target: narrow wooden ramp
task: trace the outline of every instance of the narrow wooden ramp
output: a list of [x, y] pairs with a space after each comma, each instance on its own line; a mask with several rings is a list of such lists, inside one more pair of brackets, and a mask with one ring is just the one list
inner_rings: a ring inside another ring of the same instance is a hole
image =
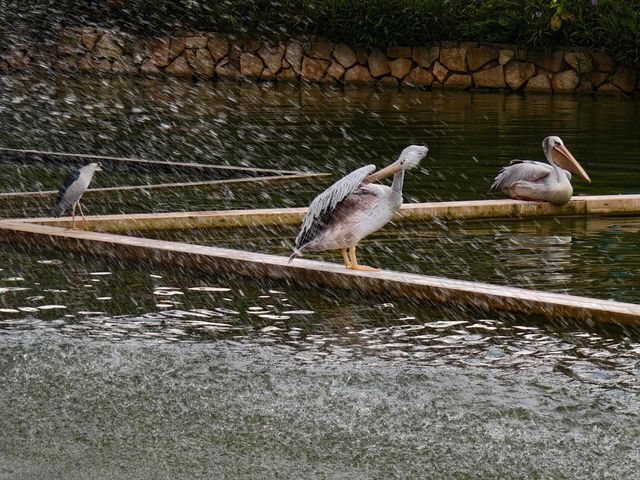
[[[178, 170], [182, 172], [193, 170], [201, 172], [223, 172], [250, 176], [212, 180], [119, 186], [87, 189], [84, 196], [107, 195], [117, 192], [130, 192], [134, 191], [151, 192], [161, 190], [175, 190], [187, 188], [194, 188], [215, 190], [229, 186], [235, 186], [249, 184], [257, 184], [263, 187], [269, 185], [290, 181], [300, 182], [330, 176], [330, 173], [320, 173], [262, 168], [208, 164], [188, 162], [163, 161], [134, 158], [124, 158], [99, 155], [0, 148], [0, 166], [2, 159], [29, 159], [54, 160], [68, 162], [76, 165], [81, 161], [91, 160], [138, 167]], [[13, 192], [0, 192], [0, 202], [8, 202], [21, 201], [32, 199], [53, 198], [57, 195], [58, 190], [46, 190], [41, 191]]]
[[33, 246], [53, 246], [65, 251], [77, 251], [126, 259], [176, 265], [182, 268], [202, 270], [216, 274], [231, 273], [256, 278], [283, 280], [305, 285], [316, 285], [408, 298], [414, 300], [467, 305], [485, 310], [500, 310], [525, 314], [540, 314], [554, 319], [569, 318], [580, 320], [628, 324], [640, 322], [640, 305], [474, 282], [390, 271], [370, 272], [351, 271], [338, 264], [298, 259], [289, 265], [285, 257], [220, 248], [86, 231], [78, 231], [12, 220], [0, 221], [0, 234], [5, 237], [21, 241]]
[[296, 171], [275, 169], [209, 164], [189, 162], [183, 162], [152, 160], [136, 158], [119, 157], [81, 153], [71, 153], [7, 148], [0, 147], [0, 158], [26, 159], [39, 158], [45, 160], [50, 159], [61, 160], [75, 163], [88, 160], [145, 166], [166, 167], [171, 167], [183, 169], [214, 170], [236, 172], [242, 172], [254, 174], [258, 173], [279, 174], [296, 174], [302, 172]]
[[[419, 221], [439, 219], [446, 220], [515, 219], [554, 217], [581, 217], [627, 215], [640, 215], [640, 194], [627, 195], [583, 196], [573, 198], [566, 206], [556, 206], [541, 202], [527, 202], [509, 199], [492, 200], [438, 202], [404, 204], [396, 220], [407, 221]], [[88, 229], [114, 233], [118, 232], [245, 226], [299, 224], [308, 208], [291, 208], [158, 213], [152, 214], [110, 215], [88, 217]], [[68, 227], [72, 223], [69, 217], [63, 218], [42, 218], [24, 220], [43, 224]]]
[[[263, 188], [270, 185], [274, 185], [289, 181], [302, 182], [318, 178], [329, 176], [331, 174], [319, 173], [298, 173], [296, 174], [286, 174], [269, 176], [236, 178], [219, 180], [211, 180], [187, 182], [135, 185], [95, 188], [88, 189], [83, 195], [83, 197], [91, 197], [103, 194], [110, 194], [116, 192], [122, 192], [126, 193], [135, 191], [144, 192], [149, 192], [163, 190], [176, 190], [188, 188], [195, 188], [213, 190], [242, 185], [258, 185]], [[23, 200], [35, 198], [51, 198], [51, 202], [57, 196], [58, 190], [44, 190], [40, 191], [18, 192], [4, 192], [0, 193], [0, 201], [8, 201]]]

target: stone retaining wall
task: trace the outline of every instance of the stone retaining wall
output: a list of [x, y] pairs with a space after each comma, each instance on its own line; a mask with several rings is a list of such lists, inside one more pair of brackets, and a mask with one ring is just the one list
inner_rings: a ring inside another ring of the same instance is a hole
[[0, 69], [19, 69], [37, 66], [61, 71], [106, 72], [139, 75], [165, 75], [206, 78], [225, 77], [272, 81], [292, 81], [305, 80], [313, 82], [375, 84], [392, 87], [448, 88], [457, 89], [502, 89], [560, 93], [610, 93], [640, 95], [639, 73], [618, 64], [606, 53], [581, 50], [565, 50], [543, 53], [506, 45], [449, 42], [423, 47], [391, 47], [384, 49], [357, 47], [318, 40], [290, 41], [270, 45], [258, 40], [239, 43], [220, 33], [196, 32], [151, 39], [145, 39], [89, 27], [64, 29], [53, 48], [44, 54], [17, 45], [2, 56]]

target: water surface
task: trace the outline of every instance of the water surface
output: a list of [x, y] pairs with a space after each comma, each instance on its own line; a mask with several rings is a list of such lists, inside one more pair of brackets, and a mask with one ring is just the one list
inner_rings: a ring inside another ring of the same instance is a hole
[[[42, 78], [7, 76], [0, 79], [0, 88], [7, 99], [0, 107], [0, 145], [18, 148], [269, 168], [330, 172], [337, 178], [369, 162], [382, 166], [394, 160], [405, 146], [415, 143], [428, 145], [431, 152], [418, 171], [409, 172], [405, 187], [406, 201], [485, 199], [493, 177], [513, 158], [543, 159], [541, 141], [547, 135], [560, 135], [594, 181], [590, 186], [580, 179], [574, 181], [576, 194], [637, 193], [640, 172], [640, 102], [613, 97], [481, 94], [411, 90], [336, 89], [314, 85], [247, 84], [104, 78], [55, 76]], [[93, 213], [286, 206], [305, 206], [324, 185], [291, 185], [283, 196], [281, 187], [219, 191], [209, 195], [204, 191], [180, 192], [179, 203], [173, 193], [140, 196], [134, 202], [120, 196], [87, 200], [87, 207]], [[59, 165], [16, 178], [10, 169], [1, 169], [0, 184], [3, 190], [28, 190], [40, 185], [52, 187], [50, 178], [64, 179], [67, 169]], [[96, 177], [94, 187], [113, 185], [115, 180], [108, 171]], [[30, 214], [45, 214], [46, 209], [31, 207]]]
[[[332, 290], [221, 276], [13, 246], [0, 237], [0, 478], [338, 478], [635, 478], [638, 470], [640, 330], [459, 309]], [[542, 159], [541, 142], [546, 135], [559, 134], [593, 179], [592, 186], [575, 180], [577, 194], [638, 192], [640, 137], [640, 103], [616, 98], [370, 90], [112, 78], [4, 76], [0, 80], [0, 144], [9, 147], [335, 173], [335, 178], [366, 163], [389, 164], [408, 143], [428, 144], [431, 155], [406, 179], [406, 201], [484, 199], [492, 178], [512, 157]], [[432, 223], [390, 226], [372, 237], [361, 247], [362, 262], [396, 269], [639, 302], [638, 222], [634, 219], [546, 220], [523, 222]], [[109, 213], [306, 205], [326, 184], [316, 182], [266, 188], [234, 188], [86, 198], [91, 213]], [[159, 233], [155, 236], [287, 254], [296, 229], [264, 229]], [[22, 172], [7, 162], [0, 165], [0, 191], [54, 188], [67, 173], [68, 166], [31, 164]], [[95, 187], [140, 181], [171, 180], [175, 174], [103, 172], [95, 178]], [[0, 206], [2, 216], [46, 215], [52, 206], [39, 202]], [[319, 257], [339, 262], [339, 257], [324, 253]]]
[[294, 290], [280, 284], [214, 277], [166, 269], [44, 252], [35, 255], [4, 247], [0, 296], [0, 406], [0, 478], [209, 478], [213, 476], [244, 478], [305, 475], [311, 478], [502, 477], [589, 477], [595, 473], [633, 479], [637, 465], [640, 331], [537, 319], [516, 315], [471, 315], [456, 310], [382, 298], [361, 299], [358, 295], [321, 288]]

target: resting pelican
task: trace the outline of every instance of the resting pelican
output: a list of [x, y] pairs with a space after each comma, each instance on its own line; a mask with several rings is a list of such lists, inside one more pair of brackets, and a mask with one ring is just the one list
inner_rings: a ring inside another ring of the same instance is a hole
[[[405, 170], [416, 167], [428, 152], [428, 147], [413, 145], [403, 150], [397, 161], [385, 168], [374, 173], [376, 166], [368, 165], [354, 171], [335, 183], [315, 198], [310, 205], [296, 240], [294, 252], [288, 262], [305, 251], [319, 251], [340, 249], [346, 268], [355, 270], [376, 271], [380, 269], [357, 264], [356, 245], [365, 237], [386, 225], [399, 210], [402, 204], [402, 190]], [[389, 187], [373, 183], [394, 174], [393, 185]]]
[[513, 198], [523, 200], [546, 201], [553, 204], [560, 205], [568, 203], [574, 191], [570, 182], [572, 171], [591, 183], [590, 178], [566, 147], [561, 139], [555, 135], [544, 138], [542, 144], [545, 155], [550, 165], [541, 162], [525, 160], [512, 160], [509, 166], [503, 168], [501, 172], [495, 179], [489, 191], [501, 191]]

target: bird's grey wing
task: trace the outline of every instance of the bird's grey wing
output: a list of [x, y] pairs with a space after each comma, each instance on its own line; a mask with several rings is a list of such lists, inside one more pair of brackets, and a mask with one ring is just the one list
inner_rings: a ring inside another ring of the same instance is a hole
[[[526, 160], [519, 160], [515, 159], [510, 162], [510, 165], [513, 165], [525, 163], [535, 164], [541, 167], [547, 169], [550, 173], [554, 170], [553, 169], [549, 164], [542, 162]], [[572, 175], [570, 171], [563, 170], [569, 180], [571, 180]]]
[[[511, 160], [510, 165], [522, 164], [525, 163], [538, 165], [540, 167], [544, 169], [546, 169], [551, 173], [554, 169], [547, 163], [536, 161], [525, 160], [521, 160], [513, 159], [515, 160]], [[571, 172], [567, 171], [568, 170], [563, 170], [567, 177], [569, 181], [571, 180], [572, 176]]]
[[54, 215], [57, 216], [61, 215], [65, 209], [69, 207], [72, 203], [65, 201], [65, 195], [72, 184], [78, 180], [80, 176], [80, 170], [79, 168], [72, 171], [68, 176], [59, 191], [56, 198], [56, 202], [54, 210]]
[[338, 206], [351, 194], [355, 192], [362, 183], [366, 177], [375, 171], [375, 165], [368, 165], [352, 172], [332, 185], [314, 199], [311, 203], [307, 213], [303, 221], [301, 229], [296, 239], [296, 249], [300, 249], [315, 238], [324, 228], [331, 219]]
[[501, 191], [508, 188], [518, 181], [538, 182], [553, 172], [553, 166], [542, 162], [522, 160], [512, 160], [509, 166], [503, 168], [500, 173], [495, 179], [489, 191]]
[[371, 187], [378, 187], [381, 185], [365, 183], [365, 181], [353, 192], [344, 199], [334, 210], [326, 228], [331, 228], [333, 224], [337, 222], [342, 225], [348, 225], [352, 223], [357, 223], [361, 221], [361, 214], [370, 210], [372, 205], [376, 203], [380, 198], [381, 192], [377, 189]]

